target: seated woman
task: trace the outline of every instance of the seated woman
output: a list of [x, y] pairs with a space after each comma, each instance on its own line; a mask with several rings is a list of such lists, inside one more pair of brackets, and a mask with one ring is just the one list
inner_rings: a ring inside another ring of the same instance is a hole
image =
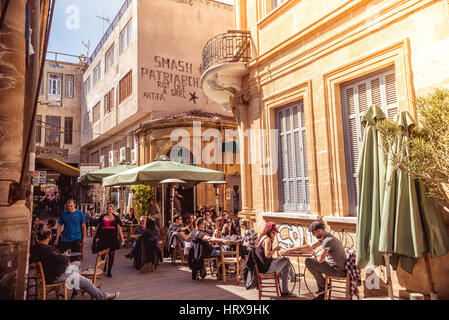
[[295, 276], [294, 271], [289, 268], [290, 264], [289, 259], [285, 257], [273, 259], [273, 255], [282, 248], [278, 246], [273, 249], [272, 246], [276, 233], [279, 233], [274, 222], [268, 222], [265, 227], [257, 242], [255, 251], [257, 266], [260, 273], [271, 273], [275, 272], [279, 273], [281, 280], [281, 296], [292, 296], [289, 291], [288, 286], [288, 282], [289, 272], [292, 279]]
[[146, 222], [146, 229], [139, 237], [136, 241], [136, 244], [132, 252], [132, 256], [135, 258], [133, 264], [136, 269], [140, 269], [144, 264], [151, 262], [152, 264], [157, 266], [159, 262], [163, 262], [161, 249], [159, 244], [160, 236], [159, 231], [157, 227], [157, 223], [156, 219], [152, 218], [148, 218]]
[[138, 221], [135, 214], [134, 208], [130, 208], [130, 212], [129, 213], [125, 215], [125, 219], [130, 220], [133, 224], [137, 224], [138, 222]]

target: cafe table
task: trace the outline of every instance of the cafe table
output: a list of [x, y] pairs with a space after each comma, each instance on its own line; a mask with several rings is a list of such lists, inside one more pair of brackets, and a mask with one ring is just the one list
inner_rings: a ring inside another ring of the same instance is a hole
[[76, 258], [81, 256], [81, 252], [71, 252], [69, 255], [67, 252], [63, 252], [62, 254], [68, 257], [71, 262], [73, 258]]
[[[295, 275], [298, 280], [298, 296], [302, 295], [301, 294], [301, 278], [304, 278], [304, 282], [305, 280], [305, 271], [306, 267], [304, 264], [304, 270], [302, 273], [301, 270], [300, 258], [310, 258], [314, 257], [313, 253], [307, 252], [303, 252], [299, 253], [282, 253], [281, 256], [295, 258], [296, 256], [297, 260], [298, 267], [298, 271]], [[309, 292], [313, 295], [313, 294], [310, 290], [306, 284], [306, 286]]]

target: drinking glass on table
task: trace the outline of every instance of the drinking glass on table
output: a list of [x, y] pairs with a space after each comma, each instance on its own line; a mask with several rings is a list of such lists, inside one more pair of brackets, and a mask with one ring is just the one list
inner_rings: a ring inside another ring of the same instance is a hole
[[71, 249], [67, 249], [67, 255], [69, 255], [70, 257], [71, 253]]

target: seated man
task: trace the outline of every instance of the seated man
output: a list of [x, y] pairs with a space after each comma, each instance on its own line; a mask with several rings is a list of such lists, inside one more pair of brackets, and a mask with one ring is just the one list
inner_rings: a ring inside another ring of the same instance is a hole
[[243, 219], [240, 224], [241, 226], [241, 234], [243, 238], [243, 244], [240, 249], [241, 256], [242, 255], [246, 255], [248, 254], [250, 249], [255, 248], [256, 243], [258, 238], [258, 235], [256, 231], [248, 226], [249, 222], [247, 219]]
[[[53, 246], [48, 244], [51, 238], [51, 230], [43, 228], [38, 235], [38, 244], [31, 249], [30, 260], [31, 263], [38, 262], [42, 263], [45, 279], [47, 283], [56, 282], [65, 282], [75, 271], [80, 269], [80, 262], [78, 261], [69, 264], [69, 258], [61, 253]], [[92, 281], [90, 279], [86, 278], [79, 274], [79, 276], [73, 277], [73, 280], [79, 279], [79, 288], [85, 291], [97, 300], [112, 300], [118, 297], [120, 293], [119, 292], [113, 293], [106, 293], [100, 289], [93, 285]], [[76, 290], [77, 283], [74, 284]]]
[[182, 248], [184, 248], [186, 242], [190, 240], [190, 235], [185, 232], [190, 226], [184, 226], [183, 220], [183, 216], [180, 214], [176, 214], [173, 219], [173, 224], [169, 228], [167, 232], [166, 239], [168, 239], [165, 244], [165, 248], [167, 255], [171, 255], [170, 254], [173, 248], [176, 248], [177, 242], [177, 238], [180, 243]]
[[325, 280], [322, 274], [331, 276], [344, 277], [346, 274], [345, 264], [346, 260], [346, 253], [340, 241], [331, 234], [325, 230], [325, 225], [320, 221], [314, 221], [309, 227], [308, 229], [318, 241], [298, 248], [294, 248], [286, 250], [285, 253], [301, 253], [316, 249], [320, 246], [322, 246], [322, 251], [314, 258], [308, 258], [305, 260], [305, 264], [316, 280], [318, 288], [316, 300], [323, 300], [324, 298]]
[[52, 245], [53, 245], [56, 238], [57, 230], [56, 225], [56, 221], [53, 219], [49, 219], [47, 223], [47, 227], [51, 230], [52, 234], [51, 240], [50, 240], [49, 244]]
[[[139, 224], [134, 230], [133, 234], [135, 235], [133, 236], [139, 236], [144, 233], [144, 232], [146, 228], [146, 224], [147, 218], [143, 216], [140, 219]], [[132, 247], [132, 251], [126, 255], [124, 256], [127, 258], [131, 259], [134, 257], [133, 253], [136, 243], [136, 241], [134, 241]], [[137, 238], [134, 239], [137, 240]]]
[[209, 242], [220, 242], [224, 244], [230, 244], [230, 242], [225, 240], [211, 237], [208, 235], [205, 229], [206, 225], [205, 219], [200, 217], [196, 222], [197, 229], [194, 230], [191, 234], [192, 247], [189, 252], [189, 263], [192, 270], [192, 279], [196, 281], [197, 274], [199, 270], [200, 274], [200, 278], [205, 278], [206, 274], [206, 270], [204, 264], [204, 258], [211, 257], [216, 257], [220, 256], [220, 248], [218, 245], [212, 246]]

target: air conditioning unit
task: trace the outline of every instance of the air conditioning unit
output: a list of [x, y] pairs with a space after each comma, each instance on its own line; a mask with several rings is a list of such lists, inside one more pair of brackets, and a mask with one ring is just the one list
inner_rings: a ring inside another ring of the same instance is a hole
[[119, 154], [118, 150], [113, 150], [109, 151], [109, 166], [113, 166], [118, 163], [119, 158]]
[[108, 166], [109, 165], [108, 158], [110, 157], [103, 155], [101, 156], [100, 157], [100, 168], [104, 168]]
[[131, 151], [129, 147], [124, 147], [120, 148], [120, 162], [125, 161], [129, 162], [131, 157]]
[[134, 149], [132, 150], [131, 151], [131, 164], [136, 164], [137, 162], [137, 151], [138, 150]]

